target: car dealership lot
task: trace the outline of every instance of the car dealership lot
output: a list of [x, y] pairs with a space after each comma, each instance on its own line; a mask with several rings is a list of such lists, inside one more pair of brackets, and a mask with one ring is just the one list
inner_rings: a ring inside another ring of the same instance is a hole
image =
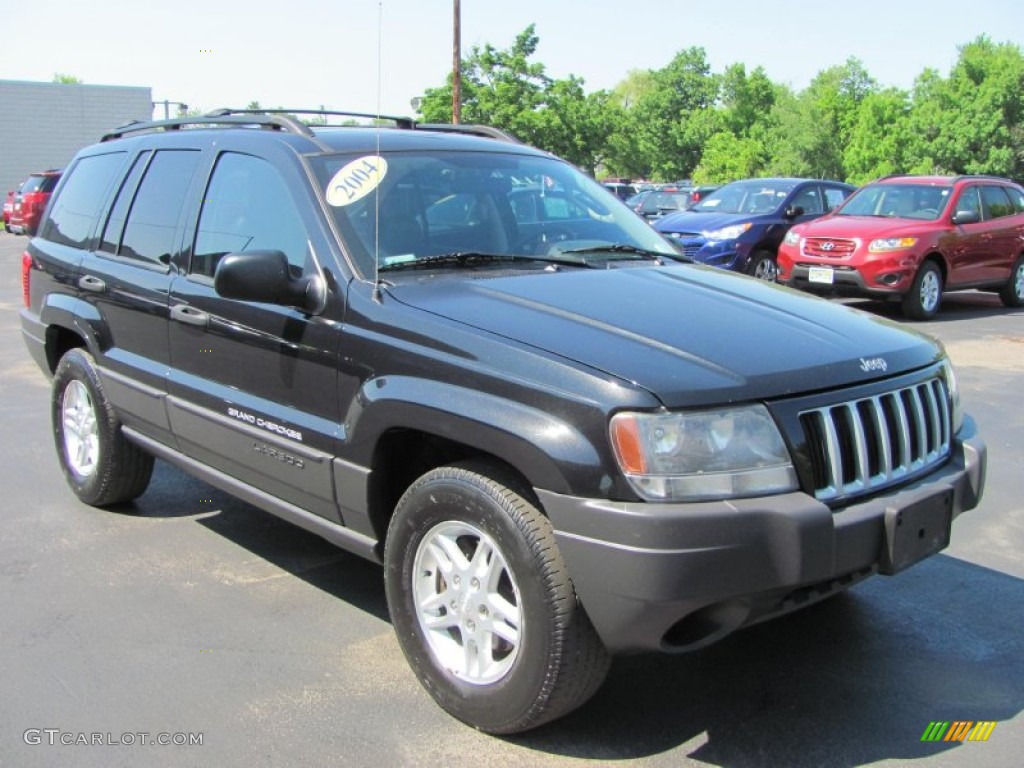
[[[791, 617], [744, 631], [711, 648], [685, 656], [617, 658], [607, 683], [590, 704], [568, 718], [514, 739], [500, 740], [471, 731], [434, 706], [405, 664], [388, 620], [380, 569], [161, 464], [150, 489], [137, 503], [115, 511], [92, 510], [76, 501], [60, 474], [50, 438], [48, 383], [25, 352], [18, 330], [20, 255], [26, 238], [0, 234], [0, 407], [4, 423], [0, 475], [6, 499], [0, 534], [0, 657], [4, 658], [0, 711], [0, 765], [324, 765], [577, 764], [605, 759], [655, 765], [853, 765], [881, 761], [927, 765], [1008, 765], [1024, 750], [1024, 500], [1024, 413], [1020, 406], [1024, 369], [1024, 311], [1003, 309], [996, 296], [970, 293], [948, 296], [936, 321], [915, 326], [944, 340], [957, 365], [966, 409], [976, 417], [990, 450], [989, 481], [982, 504], [956, 521], [950, 549], [895, 578], [875, 577], [846, 595]], [[985, 743], [920, 743], [921, 734], [935, 720], [997, 721]], [[149, 745], [161, 734], [202, 735], [202, 745]], [[857, 303], [881, 316], [898, 318], [897, 308]]]

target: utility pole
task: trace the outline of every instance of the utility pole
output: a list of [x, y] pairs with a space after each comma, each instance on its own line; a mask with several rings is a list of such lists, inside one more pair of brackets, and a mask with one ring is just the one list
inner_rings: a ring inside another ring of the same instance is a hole
[[461, 32], [461, 20], [460, 0], [454, 0], [453, 58], [452, 123], [454, 124], [460, 123], [461, 111]]
[[165, 99], [166, 100], [154, 102], [153, 103], [154, 110], [159, 105], [163, 104], [164, 119], [169, 119], [169, 109], [171, 105], [177, 106], [180, 114], [182, 114], [187, 111], [188, 105], [184, 103]]

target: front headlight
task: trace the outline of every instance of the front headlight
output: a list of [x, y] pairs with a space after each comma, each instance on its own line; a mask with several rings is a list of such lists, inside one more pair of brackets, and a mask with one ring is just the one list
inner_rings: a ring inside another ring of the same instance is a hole
[[787, 449], [773, 420], [764, 405], [681, 413], [618, 413], [610, 421], [610, 436], [618, 464], [636, 492], [645, 499], [659, 501], [693, 501], [745, 497], [794, 491], [798, 488], [797, 477]]
[[799, 244], [801, 238], [800, 234], [791, 229], [786, 234], [784, 238], [784, 242], [789, 245], [793, 245], [795, 246]]
[[733, 240], [738, 238], [752, 227], [752, 223], [749, 222], [741, 224], [728, 226], [720, 229], [705, 231], [701, 233], [706, 239], [714, 241], [720, 241]]
[[881, 238], [872, 240], [869, 245], [869, 252], [883, 252], [900, 250], [912, 247], [917, 243], [917, 238], [908, 237], [902, 238]]
[[961, 406], [960, 395], [957, 378], [952, 364], [947, 357], [943, 362], [943, 374], [950, 399], [952, 415], [952, 433], [955, 435], [960, 429], [963, 423], [963, 415]]

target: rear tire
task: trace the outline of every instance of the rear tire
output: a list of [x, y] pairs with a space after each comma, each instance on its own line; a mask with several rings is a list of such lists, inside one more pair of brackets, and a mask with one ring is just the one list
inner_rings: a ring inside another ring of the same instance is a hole
[[153, 457], [125, 439], [114, 409], [106, 397], [92, 356], [82, 349], [72, 349], [64, 355], [57, 366], [52, 389], [52, 423], [58, 457], [68, 484], [79, 499], [88, 505], [100, 507], [129, 501], [141, 495], [148, 487], [154, 464]]
[[400, 499], [389, 528], [384, 556], [387, 599], [392, 622], [406, 658], [423, 686], [443, 709], [465, 723], [491, 734], [509, 734], [525, 731], [565, 715], [588, 700], [603, 682], [610, 664], [609, 657], [577, 599], [548, 519], [515, 488], [516, 481], [498, 468], [477, 461], [434, 469], [417, 480]]
[[943, 287], [942, 276], [938, 266], [932, 261], [925, 261], [920, 267], [912, 282], [910, 289], [902, 300], [902, 311], [906, 317], [916, 320], [929, 320], [937, 314], [941, 303]]
[[1005, 307], [1017, 308], [1024, 306], [1024, 254], [1016, 259], [1009, 278], [1005, 286], [999, 292], [1000, 298]]

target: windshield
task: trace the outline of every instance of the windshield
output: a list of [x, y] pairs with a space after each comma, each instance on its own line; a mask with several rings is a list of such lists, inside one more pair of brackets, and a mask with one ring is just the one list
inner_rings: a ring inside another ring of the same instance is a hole
[[373, 277], [377, 267], [389, 268], [449, 254], [478, 254], [559, 258], [561, 254], [583, 247], [627, 246], [672, 257], [679, 252], [606, 189], [571, 166], [554, 158], [498, 152], [435, 151], [403, 152], [374, 155], [338, 155], [310, 158], [321, 189], [348, 251], [364, 277]]
[[774, 212], [781, 206], [796, 184], [791, 181], [754, 180], [730, 183], [712, 192], [690, 210], [700, 212], [708, 212], [738, 214], [766, 214]]
[[685, 208], [689, 201], [690, 197], [688, 193], [682, 192], [654, 192], [643, 201], [643, 209], [646, 214], [648, 212], [655, 213], [661, 210], [676, 210]]
[[849, 198], [835, 214], [842, 216], [865, 216], [906, 218], [922, 220], [937, 220], [942, 213], [951, 197], [953, 187], [925, 184], [872, 184], [861, 189]]

